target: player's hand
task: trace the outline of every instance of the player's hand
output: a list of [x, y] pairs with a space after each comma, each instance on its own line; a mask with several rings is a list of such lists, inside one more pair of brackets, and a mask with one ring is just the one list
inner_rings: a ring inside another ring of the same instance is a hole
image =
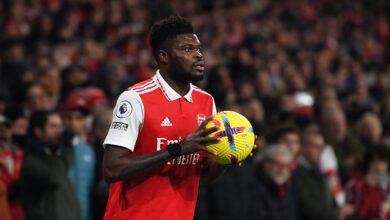
[[[256, 146], [258, 136], [256, 134], [255, 139], [255, 143], [253, 147], [252, 151], [249, 155], [249, 157], [253, 157], [254, 153], [257, 149], [257, 144]], [[241, 166], [242, 164], [242, 162], [240, 162], [239, 161], [238, 166]]]
[[180, 142], [181, 147], [181, 154], [184, 155], [191, 154], [197, 152], [201, 150], [207, 152], [207, 153], [216, 155], [216, 152], [210, 150], [205, 147], [205, 144], [212, 142], [219, 142], [218, 138], [212, 137], [208, 137], [208, 135], [218, 130], [219, 128], [220, 127], [216, 127], [206, 128], [207, 123], [211, 121], [213, 117], [209, 117], [204, 121], [202, 123], [197, 130], [187, 136], [184, 140]]

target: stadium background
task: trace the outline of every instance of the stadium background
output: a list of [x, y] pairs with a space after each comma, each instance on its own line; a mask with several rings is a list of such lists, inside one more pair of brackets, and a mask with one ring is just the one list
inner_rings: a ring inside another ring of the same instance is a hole
[[[322, 131], [327, 143], [333, 148], [338, 164], [336, 178], [346, 199], [338, 199], [341, 192], [332, 192], [336, 209], [342, 210], [348, 200], [347, 188], [364, 162], [364, 158], [372, 150], [390, 148], [390, 31], [389, 26], [390, 2], [383, 0], [336, 1], [326, 0], [311, 1], [307, 0], [272, 0], [160, 1], [46, 0], [1, 0], [0, 8], [0, 124], [8, 124], [2, 134], [8, 132], [12, 134], [12, 143], [23, 151], [28, 133], [28, 120], [31, 113], [41, 109], [53, 109], [63, 114], [67, 109], [82, 108], [87, 114], [86, 123], [86, 145], [95, 151], [89, 154], [95, 159], [95, 175], [90, 177], [91, 207], [89, 217], [99, 219], [104, 209], [104, 199], [107, 192], [100, 170], [102, 155], [100, 144], [109, 125], [110, 111], [120, 93], [134, 83], [151, 77], [157, 68], [148, 46], [148, 30], [153, 22], [171, 14], [178, 14], [191, 19], [201, 42], [207, 66], [207, 77], [199, 85], [214, 96], [219, 110], [233, 110], [241, 113], [251, 120], [257, 134], [260, 151], [277, 139], [277, 131], [284, 126], [294, 126], [301, 131], [313, 127]], [[234, 165], [213, 185], [201, 188], [197, 219], [233, 219], [240, 209], [250, 203], [249, 196], [256, 186], [250, 179], [253, 167], [251, 159], [239, 167]], [[13, 183], [19, 183], [15, 181], [1, 188], [16, 200], [20, 199], [18, 195], [8, 193]], [[13, 205], [12, 201], [8, 206], [1, 206], [2, 211]], [[5, 158], [6, 153], [1, 153], [0, 157]]]

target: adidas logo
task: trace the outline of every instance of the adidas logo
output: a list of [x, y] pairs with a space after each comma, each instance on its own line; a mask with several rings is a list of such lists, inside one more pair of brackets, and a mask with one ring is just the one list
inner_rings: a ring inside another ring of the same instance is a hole
[[163, 127], [172, 126], [172, 124], [168, 118], [167, 116], [162, 122], [161, 125]]

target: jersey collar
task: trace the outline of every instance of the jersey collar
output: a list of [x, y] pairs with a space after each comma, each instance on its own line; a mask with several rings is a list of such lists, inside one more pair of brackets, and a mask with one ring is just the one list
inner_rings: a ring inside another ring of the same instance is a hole
[[[156, 73], [155, 77], [163, 92], [166, 97], [169, 101], [173, 101], [178, 99], [182, 97], [165, 81], [165, 80], [161, 75], [159, 70], [157, 70]], [[190, 84], [190, 88], [187, 94], [183, 96], [188, 102], [192, 102], [192, 94], [193, 86], [194, 85]]]

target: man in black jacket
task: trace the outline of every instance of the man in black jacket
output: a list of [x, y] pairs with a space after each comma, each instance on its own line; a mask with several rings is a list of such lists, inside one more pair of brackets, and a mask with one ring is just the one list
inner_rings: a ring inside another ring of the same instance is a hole
[[22, 192], [22, 201], [26, 216], [26, 220], [80, 220], [80, 210], [76, 195], [68, 177], [68, 169], [72, 159], [72, 149], [69, 142], [72, 137], [61, 139], [62, 129], [62, 122], [59, 114], [51, 111], [38, 111], [33, 113], [30, 119], [30, 131], [31, 138], [29, 139], [21, 172]]
[[253, 194], [252, 202], [253, 206], [251, 209], [256, 210], [258, 217], [255, 219], [264, 220], [297, 220], [297, 212], [293, 193], [290, 181], [291, 170], [290, 165], [293, 159], [293, 155], [286, 146], [277, 144], [279, 145], [272, 145], [268, 147], [260, 154], [256, 158], [256, 163], [258, 178], [256, 187]]
[[298, 160], [298, 167], [294, 174], [293, 178], [298, 181], [294, 182], [298, 199], [298, 205], [300, 209], [301, 220], [336, 220], [338, 219], [330, 190], [325, 177], [319, 170], [319, 162], [321, 154], [325, 144], [322, 135], [316, 132], [307, 132], [303, 134], [302, 139], [301, 155]]

